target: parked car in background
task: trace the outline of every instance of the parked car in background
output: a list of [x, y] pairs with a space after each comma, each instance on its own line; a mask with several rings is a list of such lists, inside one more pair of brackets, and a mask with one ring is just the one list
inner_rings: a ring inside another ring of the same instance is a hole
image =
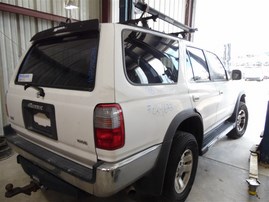
[[243, 71], [244, 79], [247, 81], [263, 81], [264, 77], [264, 75], [262, 67], [258, 66], [254, 67], [245, 67]]
[[267, 66], [263, 66], [263, 67], [262, 70], [263, 68], [264, 79], [269, 79], [269, 65]]

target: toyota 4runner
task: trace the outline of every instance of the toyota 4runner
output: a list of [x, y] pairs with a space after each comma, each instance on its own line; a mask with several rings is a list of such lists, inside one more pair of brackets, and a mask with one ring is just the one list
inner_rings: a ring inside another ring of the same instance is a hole
[[5, 127], [5, 136], [10, 145], [18, 154], [17, 159], [26, 173], [41, 185], [49, 188], [70, 190], [73, 186], [96, 196], [105, 197], [112, 195], [131, 185], [138, 190], [154, 195], [163, 195], [173, 200], [184, 201], [190, 192], [195, 177], [199, 155], [203, 154], [216, 140], [226, 135], [234, 139], [243, 136], [247, 126], [248, 116], [244, 93], [240, 88], [241, 71], [235, 70], [228, 74], [217, 56], [213, 53], [198, 47], [182, 38], [141, 27], [124, 24], [101, 24], [96, 20], [89, 20], [60, 26], [37, 33], [32, 39], [32, 45], [21, 61], [11, 80], [7, 95], [7, 108], [10, 125]]

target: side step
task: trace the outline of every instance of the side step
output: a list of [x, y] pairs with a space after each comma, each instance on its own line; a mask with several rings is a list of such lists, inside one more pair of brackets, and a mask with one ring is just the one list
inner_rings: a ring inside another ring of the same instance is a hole
[[203, 154], [208, 151], [209, 147], [210, 147], [217, 141], [226, 135], [235, 127], [233, 123], [226, 121], [224, 123], [215, 129], [211, 130], [209, 133], [205, 134], [205, 138], [203, 142], [202, 153]]

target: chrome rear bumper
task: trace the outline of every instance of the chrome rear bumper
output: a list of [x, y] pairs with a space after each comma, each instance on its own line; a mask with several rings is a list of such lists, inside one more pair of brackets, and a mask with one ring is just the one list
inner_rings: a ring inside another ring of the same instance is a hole
[[4, 130], [7, 131], [13, 131], [5, 134], [7, 140], [10, 147], [16, 151], [20, 155], [34, 164], [57, 177], [93, 195], [101, 197], [106, 197], [114, 194], [135, 182], [153, 168], [156, 160], [160, 151], [161, 145], [156, 145], [118, 162], [110, 163], [100, 161], [90, 167], [86, 167], [56, 154], [26, 140], [17, 134], [13, 130]]

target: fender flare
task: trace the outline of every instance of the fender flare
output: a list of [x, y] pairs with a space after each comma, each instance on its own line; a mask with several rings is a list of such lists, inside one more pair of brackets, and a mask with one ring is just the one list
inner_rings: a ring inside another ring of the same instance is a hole
[[242, 101], [242, 98], [245, 103], [245, 99], [246, 95], [244, 91], [241, 91], [238, 96], [234, 110], [232, 115], [229, 119], [230, 122], [235, 123], [236, 121], [237, 113], [240, 105], [241, 99]]
[[161, 195], [162, 193], [166, 170], [167, 165], [171, 148], [174, 136], [175, 136], [176, 132], [181, 124], [186, 120], [190, 118], [195, 117], [201, 120], [202, 123], [202, 119], [200, 115], [193, 109], [187, 109], [177, 114], [172, 121], [169, 126], [164, 137], [161, 149], [157, 159], [154, 167], [148, 175], [140, 180], [136, 183], [136, 189], [142, 192], [156, 196]]

